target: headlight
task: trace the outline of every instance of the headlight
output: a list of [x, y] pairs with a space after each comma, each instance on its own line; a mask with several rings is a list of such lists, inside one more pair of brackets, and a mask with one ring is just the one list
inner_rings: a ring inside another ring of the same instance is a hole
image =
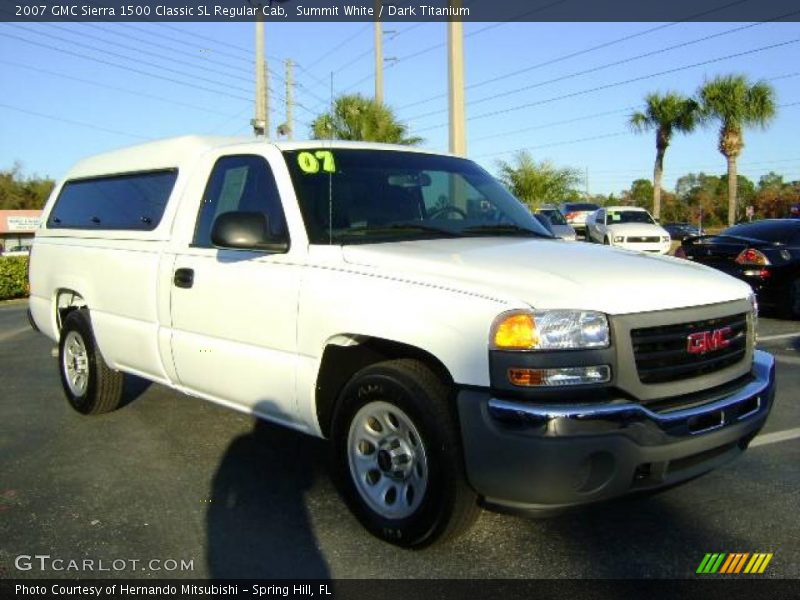
[[572, 310], [553, 310], [531, 311], [518, 310], [504, 313], [495, 319], [490, 331], [490, 345], [491, 349], [524, 351], [529, 350], [554, 350], [596, 348], [604, 348], [609, 346], [609, 330], [607, 316], [600, 312]]
[[670, 243], [671, 239], [669, 236], [662, 236], [662, 242], [666, 243]]
[[624, 241], [624, 236], [614, 236], [613, 241], [615, 243], [623, 243]]

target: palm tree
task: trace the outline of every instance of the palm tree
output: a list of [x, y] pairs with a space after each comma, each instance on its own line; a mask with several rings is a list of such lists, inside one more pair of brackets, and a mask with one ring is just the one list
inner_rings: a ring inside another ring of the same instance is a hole
[[705, 83], [698, 92], [702, 103], [701, 114], [706, 121], [713, 119], [720, 121], [718, 150], [726, 157], [728, 178], [728, 225], [734, 225], [736, 218], [737, 196], [737, 160], [744, 146], [743, 131], [745, 127], [759, 126], [764, 129], [776, 115], [775, 93], [771, 85], [762, 81], [751, 84], [745, 75], [727, 75], [718, 77]]
[[358, 94], [339, 96], [334, 103], [333, 110], [317, 117], [311, 125], [313, 138], [318, 139], [331, 139], [381, 142], [408, 145], [415, 145], [423, 142], [422, 138], [408, 135], [408, 126], [398, 121], [392, 110], [384, 104]]
[[501, 182], [510, 190], [513, 195], [531, 207], [544, 202], [560, 202], [581, 197], [576, 187], [583, 181], [581, 173], [578, 169], [567, 167], [558, 167], [547, 161], [536, 162], [528, 151], [523, 150], [515, 153], [511, 162], [499, 161], [497, 165]]
[[661, 184], [663, 173], [663, 162], [666, 151], [670, 143], [674, 132], [689, 133], [696, 127], [698, 112], [698, 106], [697, 102], [678, 93], [668, 92], [663, 95], [656, 93], [648, 94], [645, 99], [645, 109], [632, 114], [629, 119], [629, 124], [635, 131], [640, 132], [656, 130], [656, 154], [653, 179], [653, 212], [655, 217], [659, 219], [661, 204]]

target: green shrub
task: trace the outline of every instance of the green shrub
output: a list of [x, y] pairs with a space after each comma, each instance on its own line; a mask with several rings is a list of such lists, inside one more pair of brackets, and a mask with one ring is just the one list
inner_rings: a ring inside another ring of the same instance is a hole
[[0, 257], [0, 300], [24, 297], [28, 295], [27, 269], [28, 265], [28, 257], [24, 256], [12, 256], [10, 257]]

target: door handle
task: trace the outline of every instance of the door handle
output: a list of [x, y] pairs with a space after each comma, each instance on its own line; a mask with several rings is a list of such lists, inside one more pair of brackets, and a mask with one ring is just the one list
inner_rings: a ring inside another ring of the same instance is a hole
[[185, 268], [180, 268], [175, 271], [174, 276], [174, 286], [181, 288], [185, 288], [187, 289], [193, 287], [194, 277], [194, 273], [193, 269]]

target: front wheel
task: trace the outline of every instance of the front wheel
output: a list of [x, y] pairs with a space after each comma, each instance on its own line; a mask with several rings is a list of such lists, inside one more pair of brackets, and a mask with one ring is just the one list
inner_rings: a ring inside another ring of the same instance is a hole
[[479, 513], [476, 496], [466, 482], [459, 433], [453, 407], [448, 402], [449, 389], [427, 366], [416, 360], [402, 359], [375, 364], [358, 372], [343, 390], [333, 423], [334, 465], [335, 476], [345, 499], [356, 517], [374, 535], [388, 542], [405, 547], [421, 547], [456, 536], [470, 527]]
[[604, 245], [610, 245], [610, 241], [608, 237], [609, 236], [605, 236], [603, 242]]
[[62, 385], [69, 404], [77, 411], [83, 414], [98, 414], [108, 412], [118, 408], [122, 400], [123, 384], [123, 374], [108, 367], [97, 349], [88, 314], [85, 309], [72, 310], [64, 319], [59, 342], [59, 362]]

